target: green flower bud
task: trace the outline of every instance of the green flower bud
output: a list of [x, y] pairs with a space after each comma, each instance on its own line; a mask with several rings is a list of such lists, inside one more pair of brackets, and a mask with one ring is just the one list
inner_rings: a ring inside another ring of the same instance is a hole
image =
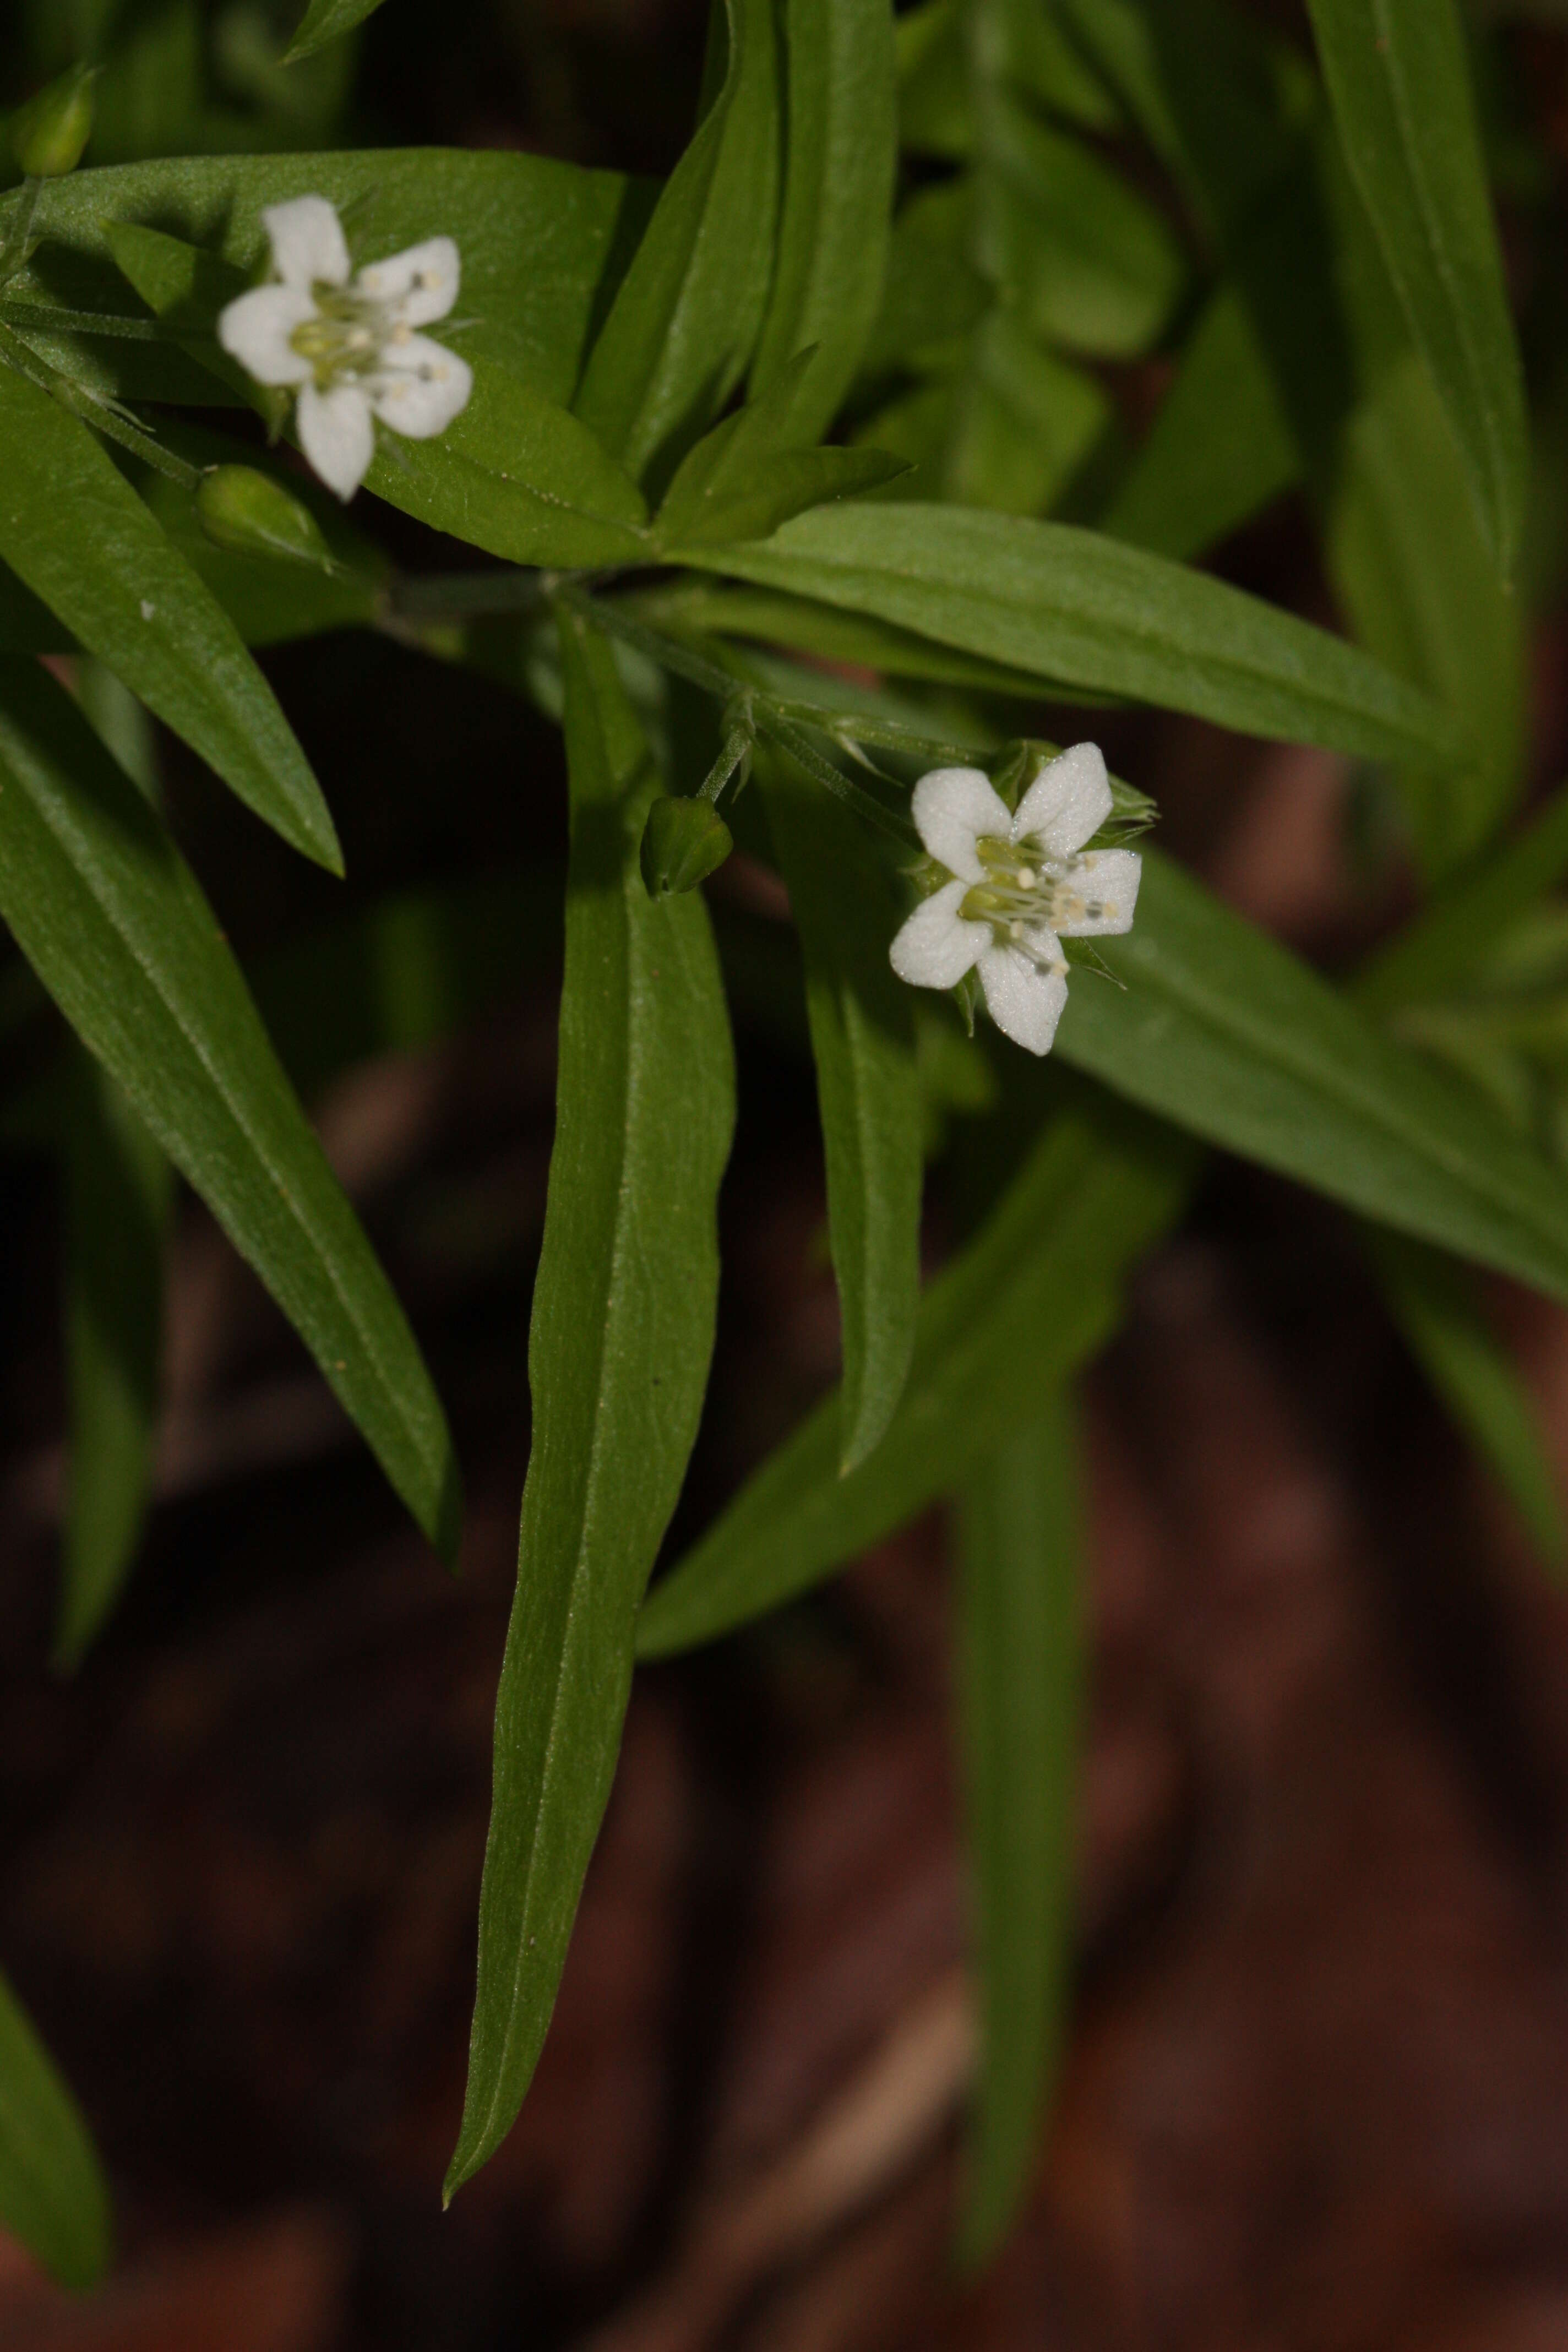
[[701, 799], [660, 797], [651, 803], [642, 837], [639, 864], [647, 895], [655, 898], [689, 891], [718, 869], [730, 856], [734, 844], [729, 828], [710, 803]]
[[76, 167], [91, 134], [94, 110], [92, 89], [95, 69], [79, 64], [58, 78], [14, 115], [11, 126], [11, 147], [20, 169], [28, 178], [47, 178], [68, 173]]
[[232, 552], [277, 560], [333, 572], [340, 569], [311, 512], [274, 478], [248, 466], [220, 465], [204, 473], [196, 492], [197, 513], [205, 532], [217, 545]]

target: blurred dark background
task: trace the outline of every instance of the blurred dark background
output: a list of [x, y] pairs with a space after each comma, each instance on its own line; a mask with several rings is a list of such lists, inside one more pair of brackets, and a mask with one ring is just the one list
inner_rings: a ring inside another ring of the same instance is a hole
[[[879, 1549], [820, 1597], [707, 1653], [638, 1676], [618, 1781], [539, 2078], [507, 2147], [444, 2217], [438, 2189], [460, 2108], [494, 1699], [528, 1439], [524, 1345], [551, 1134], [555, 982], [545, 952], [537, 975], [449, 1045], [356, 1068], [318, 1104], [324, 1136], [410, 1310], [452, 1413], [472, 1498], [461, 1577], [452, 1581], [405, 1522], [281, 1320], [195, 1202], [183, 1202], [171, 1268], [165, 1423], [147, 1550], [111, 1627], [71, 1682], [48, 1672], [62, 1472], [57, 1187], [44, 1159], [0, 1159], [0, 1954], [90, 2116], [119, 2200], [121, 2267], [97, 2297], [56, 2295], [0, 2241], [0, 2344], [26, 2352], [481, 2352], [519, 2344], [627, 2351], [1556, 2352], [1568, 2341], [1568, 1610], [1402, 1351], [1344, 1223], [1287, 1186], [1215, 1162], [1186, 1225], [1138, 1277], [1127, 1328], [1090, 1378], [1092, 1690], [1082, 1774], [1074, 2001], [1057, 2111], [1021, 2228], [988, 2279], [959, 2280], [948, 2254], [965, 2063], [964, 1933], [948, 1725], [949, 1579], [939, 1517]], [[289, 8], [122, 8], [135, 54], [95, 159], [251, 138], [516, 145], [658, 173], [680, 152], [700, 78], [704, 10], [692, 0], [512, 0], [441, 11], [394, 0], [291, 96], [270, 67]], [[161, 742], [174, 819], [241, 951], [268, 950], [388, 890], [562, 856], [563, 783], [553, 730], [501, 689], [364, 635], [269, 655], [267, 666], [333, 803], [350, 864], [346, 887], [308, 870]], [[725, 1276], [714, 1396], [676, 1535], [699, 1524], [834, 1374], [837, 1337], [810, 1071], [741, 1008], [742, 1125], [725, 1194]], [[1117, 716], [1098, 727], [1121, 772], [1158, 795], [1166, 839], [1251, 916], [1331, 965], [1399, 903], [1398, 876], [1369, 898], [1339, 761], [1166, 719]], [[1229, 575], [1322, 617], [1328, 610], [1301, 516], [1288, 500], [1223, 552]], [[1568, 1316], [1494, 1290], [1568, 1481]], [[1506, 36], [1540, 157], [1568, 156], [1568, 37], [1538, 24]], [[1568, 728], [1568, 637], [1551, 618], [1537, 645], [1536, 787], [1561, 775]], [[16, 97], [70, 51], [70, 9], [39, 5], [9, 62]], [[1130, 432], [1158, 397], [1159, 361], [1115, 376]], [[760, 920], [775, 902], [738, 860], [719, 901]]]

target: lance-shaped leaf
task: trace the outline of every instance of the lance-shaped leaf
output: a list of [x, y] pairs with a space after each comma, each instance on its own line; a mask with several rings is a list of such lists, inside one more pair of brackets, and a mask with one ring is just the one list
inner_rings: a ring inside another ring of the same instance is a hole
[[1452, 724], [1434, 702], [1340, 639], [1223, 583], [1082, 529], [997, 514], [892, 503], [820, 509], [795, 518], [763, 544], [679, 551], [696, 566], [846, 607], [1068, 687], [1088, 688], [1191, 712], [1250, 733], [1317, 743], [1363, 755], [1447, 763], [1457, 752]]
[[382, 4], [382, 0], [310, 0], [282, 61], [286, 64], [297, 63], [364, 22]]
[[959, 1709], [981, 2026], [981, 2059], [970, 2137], [960, 2251], [971, 2264], [986, 2261], [1005, 2236], [1028, 2185], [1060, 2042], [1070, 1955], [1074, 1797], [1083, 1680], [1079, 1504], [1074, 1417], [1068, 1393], [1055, 1386], [1038, 1396], [1034, 1412], [1006, 1442], [985, 1452], [960, 1492]]
[[1373, 1011], [1390, 1012], [1421, 998], [1441, 994], [1475, 968], [1505, 929], [1568, 872], [1568, 790], [1560, 790], [1528, 828], [1453, 881], [1424, 911], [1379, 952], [1359, 976], [1355, 991], [1358, 1001]]
[[801, 353], [763, 394], [711, 430], [688, 453], [672, 480], [658, 515], [657, 536], [663, 541], [708, 544], [767, 536], [782, 522], [808, 508], [879, 486], [908, 470], [902, 457], [864, 446], [802, 448], [786, 445], [795, 430], [791, 408], [812, 370], [815, 353]]
[[658, 1657], [711, 1639], [793, 1597], [959, 1485], [987, 1444], [1003, 1442], [1037, 1407], [1042, 1389], [1081, 1364], [1114, 1326], [1126, 1270], [1180, 1210], [1193, 1159], [1179, 1139], [1096, 1096], [1057, 1116], [980, 1234], [932, 1284], [921, 1301], [910, 1383], [879, 1447], [856, 1469], [841, 1476], [842, 1400], [834, 1393], [761, 1466], [712, 1527], [649, 1596], [638, 1635], [638, 1654]]
[[74, 1667], [107, 1619], [135, 1557], [151, 1487], [162, 1357], [163, 1259], [172, 1190], [168, 1160], [114, 1082], [83, 1055], [74, 1057], [62, 1100], [65, 1194], [65, 1328], [69, 1418], [61, 1599], [55, 1648], [57, 1664]]
[[856, 372], [882, 294], [896, 159], [897, 119], [892, 12], [885, 0], [783, 0], [786, 138], [777, 255], [752, 373], [753, 391], [767, 389], [799, 353], [813, 352], [804, 380], [791, 391], [790, 416], [795, 439], [813, 444], [829, 425]]
[[0, 2224], [11, 2231], [59, 2284], [76, 2289], [93, 2285], [107, 2267], [111, 2249], [109, 2197], [94, 2147], [77, 2105], [5, 1978], [0, 1975]]
[[889, 872], [864, 829], [848, 812], [769, 759], [761, 767], [770, 832], [787, 886], [805, 958], [808, 1013], [826, 1155], [829, 1230], [843, 1330], [842, 1467], [850, 1470], [879, 1443], [903, 1390], [913, 1344], [920, 1281], [919, 1240], [922, 1160], [921, 1112], [911, 992], [895, 978], [887, 950], [900, 917]]
[[0, 499], [0, 556], [86, 648], [95, 653], [251, 807], [295, 847], [338, 873], [342, 864], [335, 831], [319, 786], [273, 695], [226, 613], [174, 547], [86, 425], [16, 370], [0, 366], [0, 436], [5, 446], [4, 495]]
[[1469, 1271], [1443, 1253], [1379, 1227], [1366, 1226], [1363, 1236], [1394, 1318], [1434, 1388], [1510, 1495], [1547, 1564], [1560, 1580], [1568, 1563], [1568, 1534], [1535, 1403], [1514, 1362], [1489, 1319]]
[[464, 2119], [447, 2179], [448, 2196], [494, 2152], [517, 2114], [544, 2037], [586, 1868], [610, 1790], [630, 1682], [637, 1610], [682, 1481], [700, 1412], [713, 1338], [718, 1275], [716, 1199], [734, 1120], [731, 1049], [717, 957], [700, 893], [649, 899], [638, 872], [637, 842], [656, 777], [606, 644], [573, 613], [560, 618], [571, 803], [571, 835], [556, 1127], [528, 1355], [534, 1421], [520, 1537], [519, 1576], [496, 1709], [494, 1790], [480, 1904], [479, 1972]]
[[1055, 1050], [1126, 1096], [1200, 1136], [1301, 1181], [1380, 1222], [1568, 1299], [1568, 1202], [1560, 1173], [1471, 1094], [1388, 1039], [1348, 1000], [1157, 851], [1145, 852], [1136, 924], [1127, 939], [1097, 942], [1119, 988], [1081, 969], [1074, 979]]
[[447, 1549], [456, 1542], [458, 1477], [442, 1412], [400, 1307], [284, 1076], [210, 908], [157, 816], [100, 745], [68, 697], [36, 665], [11, 664], [0, 671], [0, 916], [72, 1025], [121, 1086], [150, 1131], [202, 1196], [296, 1327], [421, 1527]]
[[778, 193], [779, 130], [775, 33], [769, 0], [726, 0], [713, 22], [716, 37], [727, 26], [727, 69], [711, 104], [667, 184], [589, 359], [575, 406], [606, 447], [637, 479], [680, 450], [721, 409], [751, 360], [767, 298]]
[[1464, 461], [1478, 514], [1500, 569], [1510, 570], [1521, 528], [1526, 473], [1526, 427], [1522, 375], [1486, 179], [1456, 0], [1309, 0], [1310, 12], [1347, 161], [1417, 344], [1423, 353]]

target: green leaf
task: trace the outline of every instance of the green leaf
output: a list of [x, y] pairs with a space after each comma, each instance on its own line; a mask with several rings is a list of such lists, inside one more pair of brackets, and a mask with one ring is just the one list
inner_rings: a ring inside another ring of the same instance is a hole
[[382, 0], [310, 0], [283, 61], [286, 65], [299, 62], [365, 21], [382, 4]]
[[1176, 561], [1194, 562], [1291, 485], [1301, 473], [1301, 455], [1244, 303], [1234, 286], [1223, 285], [1210, 299], [1188, 340], [1177, 374], [1100, 527], [1112, 535]]
[[0, 436], [5, 450], [0, 511], [0, 555], [36, 594], [285, 840], [334, 872], [342, 872], [342, 855], [327, 804], [283, 714], [226, 614], [174, 549], [86, 425], [12, 368], [0, 366]]
[[580, 420], [495, 361], [476, 362], [472, 397], [465, 409], [437, 439], [409, 441], [382, 436], [365, 486], [407, 513], [509, 562], [578, 569], [648, 560], [653, 551], [642, 530], [647, 509], [636, 486]]
[[897, 144], [892, 13], [887, 0], [783, 0], [785, 140], [781, 217], [773, 280], [751, 373], [753, 393], [773, 384], [797, 354], [811, 349], [815, 355], [790, 404], [794, 436], [803, 443], [815, 443], [830, 424], [856, 373], [880, 299], [887, 256]]
[[1469, 1094], [1386, 1038], [1345, 998], [1157, 852], [1146, 852], [1135, 928], [1126, 939], [1096, 942], [1119, 988], [1081, 969], [1074, 980], [1055, 1050], [1135, 1101], [1203, 1137], [1317, 1189], [1374, 1220], [1513, 1276], [1557, 1297], [1568, 1297], [1568, 1206], [1560, 1174]]
[[716, 1522], [653, 1592], [644, 1609], [637, 1646], [641, 1656], [659, 1656], [708, 1641], [788, 1600], [957, 1486], [987, 1446], [1003, 1442], [1037, 1409], [1042, 1390], [1065, 1377], [1100, 1346], [1117, 1319], [1121, 1286], [1131, 1263], [1179, 1212], [1192, 1160], [1176, 1138], [1096, 1097], [1056, 1116], [981, 1233], [931, 1285], [921, 1301], [910, 1380], [880, 1446], [856, 1469], [841, 1476], [842, 1400], [835, 1391], [761, 1466]]
[[1447, 990], [1473, 970], [1510, 922], [1568, 873], [1568, 790], [1560, 790], [1525, 831], [1453, 880], [1426, 910], [1375, 955], [1356, 982], [1355, 996], [1369, 1010], [1386, 1012]]
[[1379, 1227], [1367, 1226], [1363, 1235], [1394, 1319], [1434, 1388], [1515, 1503], [1536, 1545], [1560, 1581], [1568, 1567], [1568, 1532], [1533, 1400], [1485, 1312], [1469, 1271], [1444, 1254]]
[[1041, 514], [1056, 502], [1102, 441], [1112, 415], [1109, 395], [1094, 375], [1043, 349], [1027, 335], [1011, 311], [1000, 309], [982, 323], [973, 341], [968, 366], [957, 389], [940, 485], [946, 497], [959, 502], [1021, 515]]
[[1472, 100], [1461, 25], [1455, 0], [1308, 0], [1314, 32], [1348, 164], [1462, 457], [1480, 523], [1500, 570], [1511, 572], [1521, 524], [1528, 456], [1522, 369], [1510, 310]]
[[994, 295], [973, 265], [973, 183], [965, 177], [918, 190], [901, 208], [893, 226], [881, 302], [861, 360], [864, 379], [875, 382], [896, 371], [945, 370], [962, 362], [970, 331], [991, 307]]
[[797, 428], [794, 409], [815, 367], [816, 352], [804, 351], [782, 371], [766, 391], [722, 422], [694, 446], [678, 469], [658, 512], [658, 535], [662, 541], [706, 544], [767, 536], [783, 521], [812, 506], [855, 494], [890, 480], [908, 469], [900, 457], [867, 446], [804, 448], [788, 446]]
[[399, 1306], [279, 1067], [210, 908], [156, 816], [100, 745], [68, 696], [35, 665], [7, 664], [0, 677], [0, 912], [47, 989], [289, 1315], [418, 1522], [446, 1549], [456, 1541], [458, 1476], [440, 1407]]
[[900, 915], [888, 866], [853, 815], [772, 760], [758, 761], [771, 835], [788, 891], [805, 964], [807, 1006], [826, 1155], [829, 1234], [842, 1318], [843, 1360], [841, 1468], [851, 1471], [880, 1442], [902, 1392], [911, 1360], [920, 1286], [919, 1244], [922, 1169], [921, 1087], [917, 1071], [912, 995], [892, 974], [887, 950]]
[[668, 183], [591, 354], [574, 406], [610, 452], [639, 480], [670, 464], [721, 410], [751, 361], [767, 300], [778, 193], [780, 132], [774, 29], [769, 0], [723, 0], [729, 52], [724, 79], [696, 133]]
[[1030, 331], [1096, 357], [1131, 358], [1146, 351], [1163, 327], [1181, 291], [1184, 270], [1179, 248], [1160, 214], [1078, 137], [1048, 127], [1004, 95], [993, 97], [984, 110], [981, 150], [986, 168], [976, 179], [976, 259]]
[[449, 2197], [498, 2147], [522, 2101], [548, 2023], [584, 1876], [610, 1788], [629, 1685], [636, 1612], [683, 1478], [700, 1416], [713, 1337], [718, 1274], [715, 1202], [734, 1120], [731, 1052], [717, 956], [700, 893], [649, 899], [637, 866], [643, 815], [657, 779], [606, 643], [565, 610], [560, 616], [572, 820], [556, 1128], [528, 1356], [534, 1421], [520, 1539], [519, 1579], [497, 1702], [494, 1790], [480, 1905], [479, 1975], [464, 2119], [446, 2184]]
[[56, 1664], [69, 1668], [78, 1663], [112, 1610], [138, 1548], [151, 1487], [159, 1402], [164, 1251], [172, 1194], [169, 1162], [113, 1082], [82, 1055], [74, 1057], [62, 1105], [65, 1189], [65, 1334], [68, 1369], [68, 1440], [62, 1596], [55, 1647]]
[[59, 2285], [78, 2289], [91, 2286], [101, 2277], [110, 2259], [110, 2221], [108, 2193], [94, 2147], [77, 2105], [5, 1980], [0, 1975], [0, 2223], [15, 2234]]
[[[108, 223], [137, 223], [180, 238], [249, 276], [264, 268], [268, 248], [261, 210], [305, 194], [321, 194], [350, 217], [358, 260], [376, 258], [442, 232], [458, 242], [462, 274], [460, 350], [473, 363], [490, 359], [555, 403], [570, 401], [595, 319], [602, 314], [646, 212], [647, 192], [616, 173], [594, 172], [536, 155], [433, 149], [366, 150], [274, 156], [194, 156], [70, 173], [44, 191], [36, 225], [40, 242], [28, 268], [7, 289], [7, 300], [144, 320], [145, 312], [130, 304], [110, 246]], [[205, 405], [242, 397], [225, 389], [179, 345], [92, 336], [66, 326], [27, 326], [27, 338], [76, 380], [130, 399], [172, 400]], [[0, 197], [0, 236], [22, 197]]]
[[685, 553], [691, 564], [849, 608], [1062, 685], [1087, 687], [1194, 713], [1239, 730], [1378, 757], [1447, 761], [1457, 749], [1450, 721], [1429, 699], [1343, 642], [1227, 584], [1075, 527], [973, 511], [882, 502], [817, 509], [789, 521], [767, 543]]
[[1071, 1943], [1075, 1791], [1084, 1672], [1080, 1592], [1081, 1531], [1074, 1417], [1068, 1395], [1056, 1387], [1038, 1396], [1033, 1414], [1006, 1442], [982, 1455], [965, 1483], [960, 1504], [960, 1717], [981, 2023], [981, 2057], [971, 2136], [959, 2251], [968, 2264], [984, 2263], [1005, 2237], [1029, 2184], [1061, 2041]]

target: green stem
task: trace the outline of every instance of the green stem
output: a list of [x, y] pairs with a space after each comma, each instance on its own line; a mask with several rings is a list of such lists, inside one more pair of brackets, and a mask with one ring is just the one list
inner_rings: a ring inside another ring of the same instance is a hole
[[79, 386], [47, 362], [0, 319], [0, 362], [10, 365], [89, 425], [194, 495], [201, 480], [201, 470], [169, 451], [110, 403]]

